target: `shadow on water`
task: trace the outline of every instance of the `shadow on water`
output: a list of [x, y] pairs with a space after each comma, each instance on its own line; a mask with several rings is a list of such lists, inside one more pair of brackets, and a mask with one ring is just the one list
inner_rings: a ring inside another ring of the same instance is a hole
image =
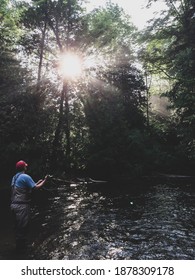
[[[127, 184], [125, 187], [117, 185], [102, 184], [76, 185], [73, 184], [69, 186], [58, 185], [56, 191], [51, 193], [43, 192], [39, 193], [35, 199], [32, 210], [32, 218], [30, 238], [32, 243], [32, 248], [28, 257], [32, 259], [139, 259], [145, 260], [150, 259], [195, 259], [195, 191], [193, 184], [181, 183], [174, 184], [168, 181], [166, 184], [151, 184], [146, 186], [146, 183], [132, 184]], [[7, 224], [7, 232], [10, 232], [10, 228]], [[1, 232], [1, 237], [5, 238]], [[8, 239], [11, 238], [11, 233]]]

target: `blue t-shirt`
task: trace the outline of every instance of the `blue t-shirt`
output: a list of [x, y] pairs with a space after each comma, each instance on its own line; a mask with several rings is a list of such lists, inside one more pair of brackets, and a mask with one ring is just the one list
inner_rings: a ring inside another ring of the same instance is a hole
[[13, 177], [12, 182], [12, 187], [14, 184], [14, 186], [19, 188], [22, 187], [34, 188], [36, 184], [32, 178], [28, 175], [23, 173], [18, 173]]

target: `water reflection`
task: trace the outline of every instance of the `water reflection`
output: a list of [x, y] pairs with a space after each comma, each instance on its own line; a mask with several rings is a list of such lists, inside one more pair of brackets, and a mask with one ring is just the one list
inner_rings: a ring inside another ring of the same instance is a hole
[[[162, 185], [162, 184], [144, 188], [139, 186], [134, 188], [131, 185], [131, 191], [114, 189], [108, 185], [92, 187], [80, 186], [59, 186], [58, 191], [55, 195], [50, 197], [50, 207], [42, 211], [42, 222], [40, 234], [35, 240], [33, 258], [40, 259], [144, 259], [195, 259], [195, 222], [194, 218], [195, 210], [195, 194], [192, 185], [182, 186], [175, 186], [170, 184]], [[34, 223], [36, 220], [36, 209], [34, 209]]]

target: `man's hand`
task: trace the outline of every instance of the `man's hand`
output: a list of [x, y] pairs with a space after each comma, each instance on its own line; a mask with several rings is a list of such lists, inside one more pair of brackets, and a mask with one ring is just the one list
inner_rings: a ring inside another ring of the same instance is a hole
[[44, 179], [40, 179], [36, 184], [35, 188], [39, 189], [40, 188], [44, 185], [47, 179], [48, 175], [46, 175]]
[[53, 175], [51, 175], [47, 174], [45, 177], [46, 180], [49, 179], [53, 178]]

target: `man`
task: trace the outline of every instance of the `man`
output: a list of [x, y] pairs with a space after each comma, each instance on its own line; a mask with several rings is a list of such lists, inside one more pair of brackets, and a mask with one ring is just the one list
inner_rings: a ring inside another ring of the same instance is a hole
[[47, 175], [43, 180], [39, 180], [36, 184], [33, 180], [29, 175], [25, 174], [28, 165], [25, 161], [21, 160], [16, 163], [16, 170], [17, 172], [15, 176], [13, 177], [11, 185], [12, 186], [11, 205], [11, 210], [13, 214], [15, 224], [16, 244], [16, 249], [18, 253], [24, 252], [26, 248], [26, 243], [30, 214], [30, 209], [31, 193], [33, 189], [39, 189], [46, 183]]

